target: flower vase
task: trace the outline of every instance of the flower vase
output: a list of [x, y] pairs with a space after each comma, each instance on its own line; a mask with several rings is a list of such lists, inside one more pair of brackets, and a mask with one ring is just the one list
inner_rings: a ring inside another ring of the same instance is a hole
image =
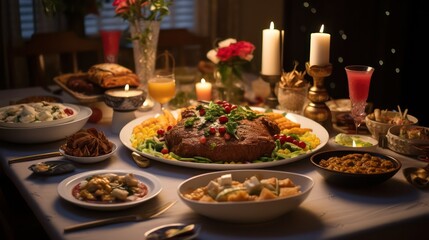
[[[141, 88], [147, 91], [147, 83], [149, 79], [153, 76], [155, 69], [156, 57], [157, 49], [160, 27], [160, 21], [135, 20], [137, 21], [130, 22], [130, 28], [131, 38], [133, 45], [133, 51], [136, 74], [138, 75], [141, 84]], [[147, 108], [151, 109], [154, 104], [149, 95], [147, 99], [143, 104], [142, 108]]]
[[230, 103], [238, 105], [242, 104], [245, 100], [244, 96], [245, 94], [245, 86], [242, 77], [235, 74], [228, 70], [222, 74], [218, 69], [215, 73], [215, 77], [216, 81], [215, 84], [216, 90], [215, 97], [216, 99], [228, 101]]

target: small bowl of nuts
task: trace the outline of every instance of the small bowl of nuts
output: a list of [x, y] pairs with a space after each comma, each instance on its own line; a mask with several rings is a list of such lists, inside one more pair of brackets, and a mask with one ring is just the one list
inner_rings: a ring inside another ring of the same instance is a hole
[[317, 153], [311, 156], [310, 161], [316, 167], [318, 172], [324, 177], [327, 182], [337, 185], [356, 187], [362, 187], [380, 184], [391, 178], [399, 171], [402, 166], [401, 162], [394, 157], [370, 151], [350, 150], [342, 150], [338, 151], [326, 151]]

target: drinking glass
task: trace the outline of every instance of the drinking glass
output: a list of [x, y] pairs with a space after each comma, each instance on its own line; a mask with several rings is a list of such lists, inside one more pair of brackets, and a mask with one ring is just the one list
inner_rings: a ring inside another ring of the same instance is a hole
[[105, 62], [110, 63], [117, 63], [118, 59], [119, 46], [120, 42], [121, 34], [121, 30], [109, 30], [102, 29], [100, 32], [102, 39], [104, 55]]
[[362, 65], [350, 65], [345, 67], [348, 83], [349, 97], [351, 101], [351, 115], [354, 121], [355, 126], [356, 130], [356, 134], [358, 134], [358, 129], [365, 118], [366, 114], [365, 111], [366, 103], [368, 96], [371, 78], [374, 71], [373, 67]]
[[167, 75], [164, 73], [156, 73], [154, 77], [150, 78], [148, 81], [148, 90], [149, 94], [152, 98], [154, 100], [159, 103], [160, 103], [161, 107], [161, 111], [166, 108], [166, 106], [171, 99], [175, 96], [176, 91], [176, 87], [175, 78], [173, 73]]

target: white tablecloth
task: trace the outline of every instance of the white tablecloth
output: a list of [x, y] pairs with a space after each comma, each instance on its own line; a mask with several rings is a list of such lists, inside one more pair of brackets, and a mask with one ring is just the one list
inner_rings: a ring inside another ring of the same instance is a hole
[[[45, 229], [52, 239], [114, 239], [141, 240], [145, 231], [160, 225], [179, 222], [192, 223], [199, 223], [203, 226], [199, 239], [347, 239], [379, 236], [394, 239], [401, 239], [407, 236], [417, 236], [416, 231], [424, 231], [423, 227], [416, 230], [415, 226], [422, 226], [429, 221], [429, 192], [416, 189], [406, 181], [401, 170], [391, 179], [381, 185], [360, 189], [342, 188], [327, 184], [315, 170], [308, 158], [292, 163], [272, 168], [276, 170], [295, 172], [307, 175], [313, 178], [315, 182], [314, 188], [304, 203], [297, 209], [276, 220], [255, 224], [237, 224], [225, 223], [200, 216], [183, 204], [178, 197], [176, 191], [179, 184], [185, 179], [195, 175], [207, 172], [208, 170], [180, 167], [154, 161], [151, 167], [139, 170], [156, 175], [161, 181], [163, 189], [159, 196], [135, 208], [118, 211], [100, 211], [83, 209], [63, 201], [57, 194], [57, 185], [65, 178], [81, 172], [102, 169], [138, 169], [130, 157], [131, 153], [120, 141], [118, 135], [111, 132], [108, 115], [98, 124], [89, 123], [84, 127], [94, 127], [105, 132], [109, 139], [117, 144], [119, 148], [116, 154], [109, 160], [91, 165], [76, 164], [76, 170], [68, 174], [44, 178], [32, 176], [27, 167], [38, 161], [19, 163], [9, 166], [6, 161], [1, 162], [5, 172], [17, 187]], [[153, 205], [172, 200], [178, 201], [172, 208], [157, 218], [142, 222], [117, 224], [64, 234], [64, 227], [77, 223], [144, 210]], [[42, 144], [18, 144], [1, 142], [0, 153], [6, 158], [53, 151], [57, 150], [62, 141]], [[24, 89], [0, 91], [0, 105], [5, 105], [12, 99], [26, 96], [46, 94], [41, 88]], [[425, 163], [397, 154], [387, 149], [376, 148], [376, 151], [397, 157], [403, 164], [403, 168], [413, 166], [417, 167], [424, 166]], [[76, 101], [64, 92], [62, 96], [65, 102], [76, 103]], [[154, 110], [150, 112], [136, 111], [137, 117], [146, 114], [153, 114]], [[335, 147], [329, 142], [321, 151]], [[44, 160], [53, 160], [62, 158], [57, 157]]]

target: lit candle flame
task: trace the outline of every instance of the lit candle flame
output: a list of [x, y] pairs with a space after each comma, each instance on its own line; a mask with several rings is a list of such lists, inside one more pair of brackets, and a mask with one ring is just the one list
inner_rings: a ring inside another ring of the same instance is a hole
[[322, 24], [320, 29], [320, 33], [323, 33], [324, 31], [324, 24]]
[[125, 91], [129, 91], [129, 84], [126, 84], [124, 88]]
[[352, 143], [352, 147], [356, 147], [357, 146], [355, 140], [353, 138]]
[[271, 20], [270, 26], [270, 30], [273, 30], [274, 28], [274, 24]]
[[207, 83], [206, 82], [206, 81], [203, 77], [201, 80], [202, 85], [203, 84]]

